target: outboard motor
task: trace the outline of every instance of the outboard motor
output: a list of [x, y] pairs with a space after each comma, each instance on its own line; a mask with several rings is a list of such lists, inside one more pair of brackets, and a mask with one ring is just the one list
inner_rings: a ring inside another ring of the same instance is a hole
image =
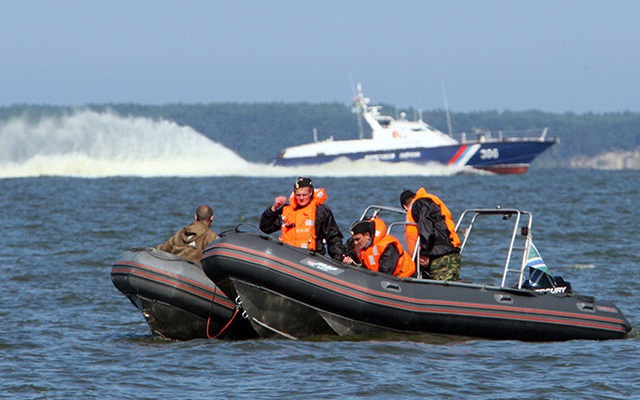
[[529, 267], [529, 278], [523, 283], [522, 287], [542, 293], [571, 293], [571, 285], [560, 276], [553, 276], [542, 270], [534, 267]]

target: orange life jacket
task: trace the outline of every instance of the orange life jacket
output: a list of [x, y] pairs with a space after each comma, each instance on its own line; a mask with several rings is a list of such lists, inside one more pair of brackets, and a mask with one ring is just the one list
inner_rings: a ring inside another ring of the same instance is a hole
[[371, 245], [365, 249], [360, 249], [359, 256], [366, 268], [373, 271], [379, 271], [379, 261], [382, 254], [389, 245], [395, 245], [400, 255], [393, 273], [393, 275], [402, 278], [412, 277], [416, 271], [416, 267], [409, 254], [407, 254], [398, 239], [390, 235], [386, 235], [386, 225], [382, 219], [374, 218], [375, 230]]
[[[460, 247], [461, 243], [455, 229], [455, 224], [453, 221], [451, 213], [444, 203], [437, 197], [427, 192], [424, 188], [420, 188], [417, 192], [413, 202], [412, 203], [421, 198], [426, 198], [431, 199], [434, 203], [438, 205], [441, 211], [441, 215], [444, 217], [444, 221], [449, 232], [449, 238], [453, 247]], [[414, 253], [419, 234], [417, 225], [405, 225], [405, 238], [408, 250], [412, 256]], [[410, 206], [406, 214], [406, 221], [413, 224], [416, 223], [412, 215]]]
[[285, 243], [298, 247], [316, 251], [316, 232], [315, 228], [316, 214], [316, 209], [318, 205], [323, 204], [326, 200], [326, 193], [324, 189], [320, 188], [314, 190], [313, 196], [308, 204], [304, 207], [299, 208], [295, 195], [292, 193], [289, 199], [289, 204], [285, 205], [282, 210], [282, 218], [281, 233], [280, 240]]

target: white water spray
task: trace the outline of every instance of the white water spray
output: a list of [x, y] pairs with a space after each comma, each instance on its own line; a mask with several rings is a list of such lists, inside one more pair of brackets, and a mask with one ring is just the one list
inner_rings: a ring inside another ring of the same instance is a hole
[[155, 121], [140, 117], [124, 117], [111, 112], [100, 113], [88, 110], [82, 110], [69, 115], [58, 117], [45, 117], [35, 123], [28, 122], [26, 118], [15, 118], [0, 125], [0, 178], [48, 176], [91, 177], [128, 176], [154, 177], [171, 176], [193, 177], [214, 176], [245, 176], [278, 177], [306, 175], [313, 176], [367, 176], [450, 175], [460, 171], [446, 167], [436, 166], [418, 166], [414, 164], [394, 164], [341, 160], [322, 166], [284, 168], [265, 164], [248, 162], [229, 149], [211, 140], [188, 126], [181, 126], [166, 120]]

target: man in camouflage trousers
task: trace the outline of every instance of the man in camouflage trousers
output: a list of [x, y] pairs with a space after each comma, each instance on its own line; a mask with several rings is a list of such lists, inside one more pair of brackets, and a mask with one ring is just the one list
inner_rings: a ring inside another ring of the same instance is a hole
[[427, 192], [423, 187], [415, 193], [408, 189], [402, 192], [400, 199], [401, 206], [407, 211], [407, 220], [410, 224], [405, 228], [407, 248], [412, 255], [419, 239], [420, 255], [419, 264], [424, 278], [448, 281], [458, 281], [460, 277], [461, 258], [460, 251], [460, 240], [455, 230], [455, 226], [450, 212], [445, 204], [436, 196]]

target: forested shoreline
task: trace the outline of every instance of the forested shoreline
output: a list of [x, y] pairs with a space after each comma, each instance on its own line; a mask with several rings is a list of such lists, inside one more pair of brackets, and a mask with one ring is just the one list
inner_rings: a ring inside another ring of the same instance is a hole
[[[70, 114], [85, 109], [101, 112], [110, 111], [124, 117], [143, 117], [155, 120], [163, 119], [191, 127], [211, 139], [234, 151], [245, 159], [254, 161], [267, 162], [273, 159], [284, 147], [313, 141], [313, 129], [317, 130], [318, 139], [323, 140], [332, 137], [337, 140], [357, 138], [359, 133], [356, 115], [352, 111], [350, 106], [340, 103], [225, 103], [191, 104], [178, 103], [163, 105], [122, 104], [91, 104], [81, 107], [42, 105], [16, 105], [0, 108], [0, 124], [17, 117], [35, 123], [44, 117], [57, 117]], [[568, 113], [558, 114], [531, 110], [527, 111], [480, 111], [464, 113], [451, 112], [452, 132], [457, 133], [464, 132], [471, 133], [477, 130], [504, 131], [541, 129], [545, 127], [549, 129], [547, 136], [558, 138], [560, 142], [537, 159], [536, 164], [551, 167], [558, 166], [577, 167], [576, 160], [594, 159], [604, 154], [637, 154], [640, 147], [640, 113], [633, 112], [599, 113]], [[448, 127], [445, 109], [421, 112], [422, 120], [447, 133]], [[403, 111], [409, 119], [419, 117], [416, 109], [398, 109], [391, 105], [383, 105], [382, 113], [396, 117]]]

